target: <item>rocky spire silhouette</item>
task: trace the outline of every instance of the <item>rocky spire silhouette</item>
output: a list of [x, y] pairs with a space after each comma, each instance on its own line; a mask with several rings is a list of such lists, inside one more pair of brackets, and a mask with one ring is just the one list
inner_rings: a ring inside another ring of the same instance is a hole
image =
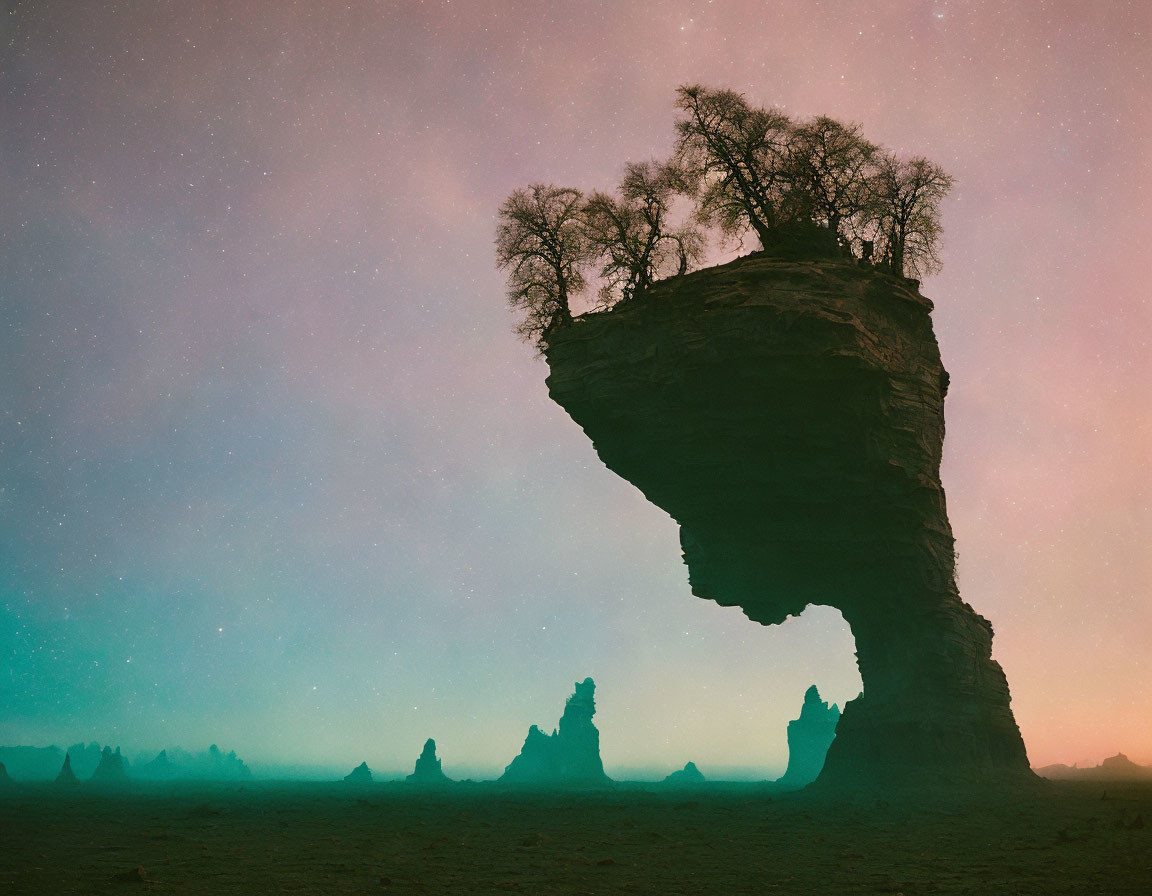
[[361, 784], [372, 783], [373, 779], [372, 774], [366, 762], [362, 762], [359, 766], [355, 767], [350, 773], [343, 778], [344, 782], [356, 784]]
[[442, 772], [441, 761], [436, 755], [436, 742], [430, 737], [426, 742], [420, 756], [416, 762], [414, 772], [405, 779], [410, 783], [431, 784], [439, 784], [452, 783], [450, 779]]
[[118, 746], [114, 752], [109, 746], [104, 746], [99, 763], [90, 780], [101, 783], [123, 783], [128, 780], [121, 752]]
[[828, 750], [835, 737], [836, 727], [841, 715], [837, 705], [822, 701], [816, 685], [811, 685], [806, 692], [799, 717], [789, 722], [787, 728], [789, 759], [785, 774], [776, 782], [787, 789], [799, 789], [816, 780], [822, 770]]
[[62, 767], [55, 780], [56, 784], [73, 784], [77, 783], [77, 779], [72, 769], [70, 753], [66, 753]]
[[500, 781], [504, 783], [535, 784], [605, 784], [611, 781], [604, 772], [599, 750], [599, 733], [592, 721], [595, 711], [595, 684], [590, 677], [574, 685], [574, 692], [568, 699], [557, 730], [547, 736], [535, 725], [531, 726], [520, 754], [507, 767]]

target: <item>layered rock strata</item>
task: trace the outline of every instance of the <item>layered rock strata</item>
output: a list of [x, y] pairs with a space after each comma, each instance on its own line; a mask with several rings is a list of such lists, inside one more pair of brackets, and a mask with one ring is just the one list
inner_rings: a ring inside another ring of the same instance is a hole
[[782, 261], [758, 254], [658, 284], [642, 299], [582, 318], [549, 337], [550, 394], [588, 434], [604, 463], [678, 521], [693, 594], [739, 608], [753, 621], [774, 625], [814, 604], [837, 606], [854, 633], [864, 693], [846, 705], [821, 778], [901, 777], [916, 771], [1029, 773], [1024, 747], [1010, 709], [1007, 683], [999, 665], [991, 659], [992, 626], [960, 599], [954, 577], [954, 546], [939, 475], [948, 380], [933, 332], [930, 303], [912, 282], [842, 260]]

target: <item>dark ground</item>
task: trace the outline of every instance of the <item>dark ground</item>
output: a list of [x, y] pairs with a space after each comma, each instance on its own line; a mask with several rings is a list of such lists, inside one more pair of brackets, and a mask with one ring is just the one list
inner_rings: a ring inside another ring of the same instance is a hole
[[143, 893], [376, 893], [471, 894], [510, 890], [524, 893], [783, 894], [1109, 894], [1152, 894], [1152, 784], [1059, 783], [958, 798], [940, 793], [905, 799], [872, 795], [846, 799], [808, 795], [772, 796], [760, 788], [717, 785], [693, 792], [659, 792], [638, 787], [596, 794], [514, 792], [487, 785], [463, 785], [438, 794], [388, 784], [357, 788], [340, 784], [137, 785], [122, 791], [101, 791], [84, 784], [66, 793], [51, 785], [22, 785], [0, 792], [0, 894]]

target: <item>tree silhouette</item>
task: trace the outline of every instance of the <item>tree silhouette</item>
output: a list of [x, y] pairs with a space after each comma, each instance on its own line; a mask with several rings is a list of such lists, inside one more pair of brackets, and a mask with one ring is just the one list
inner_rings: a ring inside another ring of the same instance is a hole
[[754, 107], [738, 92], [685, 84], [677, 89], [677, 139], [672, 162], [629, 163], [616, 194], [594, 191], [586, 200], [580, 190], [539, 183], [513, 192], [500, 207], [496, 243], [497, 265], [508, 272], [507, 300], [522, 316], [514, 331], [543, 351], [555, 328], [573, 323], [570, 299], [584, 291], [588, 266], [599, 263], [601, 308], [632, 299], [669, 274], [683, 274], [703, 255], [704, 235], [692, 226], [674, 226], [669, 212], [678, 194], [690, 198], [696, 222], [737, 240], [752, 230], [762, 246], [786, 257], [811, 258], [858, 255], [899, 275], [925, 276], [939, 269], [940, 204], [955, 182], [940, 166], [922, 157], [901, 159], [864, 138], [860, 126], [821, 116], [797, 124], [779, 110]]
[[755, 232], [764, 247], [771, 243], [774, 232], [781, 223], [780, 207], [788, 188], [786, 164], [792, 124], [787, 116], [777, 111], [750, 106], [742, 95], [730, 90], [714, 90], [697, 85], [678, 87], [677, 107], [682, 114], [677, 123], [677, 162], [695, 192], [700, 223], [717, 226], [724, 234], [738, 237], [749, 228]]
[[887, 152], [879, 158], [871, 182], [871, 222], [880, 256], [896, 275], [903, 276], [907, 271], [921, 277], [937, 271], [940, 267], [937, 246], [942, 230], [939, 217], [939, 204], [954, 184], [954, 179], [935, 163], [921, 157], [903, 160]]
[[516, 333], [542, 350], [553, 328], [572, 322], [570, 298], [585, 289], [583, 270], [589, 262], [589, 244], [582, 217], [583, 195], [579, 190], [546, 184], [534, 184], [525, 189], [515, 190], [500, 207], [496, 243], [497, 266], [508, 271], [507, 297], [511, 307], [524, 313], [523, 319], [515, 328]]
[[879, 153], [879, 147], [862, 137], [859, 125], [842, 123], [826, 116], [819, 116], [795, 128], [790, 136], [787, 169], [791, 189], [790, 200], [796, 208], [793, 214], [798, 217], [804, 216], [824, 225], [841, 241], [846, 241], [845, 224], [855, 221], [870, 204], [874, 161]]
[[676, 193], [682, 189], [682, 175], [675, 166], [653, 162], [628, 163], [617, 197], [595, 191], [583, 207], [590, 246], [603, 262], [600, 273], [605, 282], [600, 291], [601, 305], [608, 306], [619, 300], [628, 300], [650, 287], [657, 278], [674, 272], [682, 274], [702, 255], [703, 243], [700, 233], [692, 227], [672, 228], [669, 223], [669, 206]]

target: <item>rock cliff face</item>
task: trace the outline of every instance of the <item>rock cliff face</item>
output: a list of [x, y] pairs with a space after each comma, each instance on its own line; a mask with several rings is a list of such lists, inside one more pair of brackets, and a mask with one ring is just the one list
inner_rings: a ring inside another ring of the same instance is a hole
[[507, 766], [504, 774], [499, 780], [503, 783], [531, 784], [598, 785], [612, 782], [605, 773], [599, 751], [599, 733], [592, 721], [595, 711], [595, 684], [590, 677], [576, 684], [574, 692], [568, 699], [557, 730], [548, 736], [535, 725], [531, 726], [520, 754]]
[[1010, 710], [1006, 678], [991, 657], [992, 626], [959, 598], [954, 576], [954, 548], [939, 475], [947, 381], [929, 316], [933, 305], [910, 282], [839, 260], [779, 261], [760, 254], [663, 282], [641, 300], [582, 318], [554, 335], [547, 350], [550, 394], [588, 434], [604, 463], [677, 520], [693, 593], [742, 610], [761, 624], [777, 624], [813, 603], [838, 607], [854, 633], [864, 693], [846, 706], [821, 778], [902, 777], [913, 771], [983, 773], [997, 769], [1029, 775], [1023, 744]]
[[789, 756], [786, 772], [776, 783], [785, 789], [799, 789], [816, 780], [824, 765], [829, 748], [834, 739], [841, 714], [836, 705], [821, 700], [817, 687], [813, 685], [806, 692], [799, 717], [789, 722], [787, 729]]

